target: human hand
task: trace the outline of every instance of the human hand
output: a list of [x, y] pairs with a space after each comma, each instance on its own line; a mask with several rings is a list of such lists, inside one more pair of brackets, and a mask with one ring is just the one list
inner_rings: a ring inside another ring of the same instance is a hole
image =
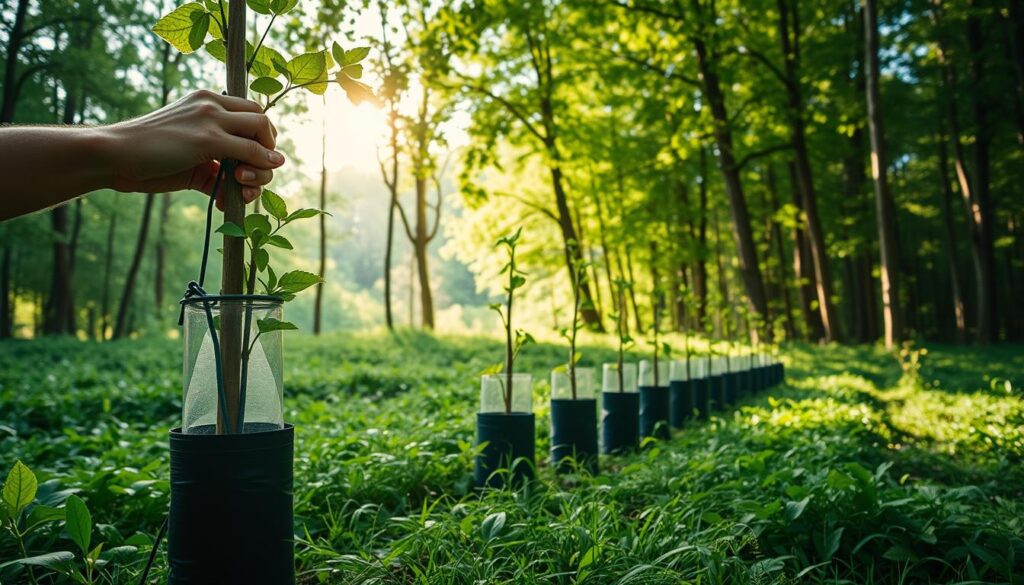
[[[106, 158], [113, 173], [109, 187], [124, 192], [163, 192], [193, 188], [210, 195], [222, 160], [231, 159], [239, 161], [234, 171], [235, 179], [243, 186], [242, 195], [247, 204], [259, 196], [262, 186], [272, 181], [273, 171], [284, 163], [284, 156], [275, 150], [277, 130], [258, 104], [246, 99], [221, 95], [205, 90], [198, 90], [167, 106], [144, 116], [102, 128], [107, 138]], [[218, 194], [217, 207], [222, 208], [221, 198]]]

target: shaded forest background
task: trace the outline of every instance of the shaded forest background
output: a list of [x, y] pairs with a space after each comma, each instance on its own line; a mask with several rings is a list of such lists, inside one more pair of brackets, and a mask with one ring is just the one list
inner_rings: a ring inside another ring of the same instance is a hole
[[[625, 308], [633, 331], [648, 331], [657, 314], [661, 328], [733, 337], [894, 343], [909, 337], [983, 343], [1024, 337], [1024, 243], [1021, 232], [1024, 210], [1024, 3], [1020, 0], [749, 0], [459, 1], [313, 2], [288, 22], [280, 42], [322, 46], [329, 37], [371, 47], [367, 80], [377, 91], [377, 109], [385, 114], [380, 136], [350, 136], [376, 152], [377, 165], [335, 161], [316, 130], [326, 109], [305, 102], [277, 115], [293, 163], [273, 187], [290, 200], [322, 207], [334, 215], [319, 226], [291, 236], [297, 250], [286, 262], [324, 275], [328, 284], [289, 307], [291, 320], [312, 331], [410, 325], [449, 331], [497, 329], [486, 305], [499, 291], [497, 238], [524, 225], [521, 263], [530, 276], [523, 318], [540, 329], [566, 327], [572, 311], [571, 265], [577, 255], [591, 264], [581, 291], [590, 301], [583, 317], [596, 329], [611, 328], [615, 281], [632, 281]], [[123, 195], [101, 191], [50, 211], [0, 224], [0, 338], [63, 334], [104, 339], [137, 335], [175, 335], [178, 298], [199, 265], [205, 204], [198, 193]], [[220, 87], [204, 51], [178, 58], [148, 28], [172, 3], [113, 0], [4, 0], [0, 2], [1, 124], [106, 124], [159, 107], [198, 87]]]

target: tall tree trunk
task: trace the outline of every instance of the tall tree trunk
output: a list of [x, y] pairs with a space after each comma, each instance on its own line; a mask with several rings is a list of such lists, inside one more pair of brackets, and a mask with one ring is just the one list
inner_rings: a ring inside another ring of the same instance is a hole
[[[320, 335], [322, 328], [322, 312], [324, 281], [326, 273], [326, 214], [322, 213], [319, 217], [319, 256], [318, 275], [322, 281], [316, 285], [314, 306], [313, 327], [313, 335]], [[319, 195], [319, 207], [320, 211], [326, 211], [327, 201], [326, 138], [327, 137], [326, 120], [326, 114], [322, 120], [321, 161], [321, 171]], [[326, 97], [322, 102], [326, 109]]]
[[588, 240], [584, 225], [581, 220], [579, 206], [575, 206], [573, 210], [575, 220], [576, 228], [582, 239], [581, 246], [581, 252], [589, 265], [590, 263], [588, 279], [593, 283], [594, 297], [598, 314], [604, 314], [603, 305], [603, 298], [600, 284], [598, 268], [593, 264], [594, 253], [591, 247], [587, 244]]
[[722, 255], [721, 244], [722, 240], [721, 231], [721, 221], [716, 209], [714, 226], [715, 238], [715, 263], [719, 292], [719, 301], [716, 312], [717, 332], [717, 337], [727, 339], [729, 336], [729, 331], [728, 320], [726, 316], [726, 311], [730, 304], [729, 299], [729, 294], [725, 272], [722, 260]]
[[80, 238], [83, 217], [82, 210], [83, 200], [80, 198], [75, 200], [74, 205], [74, 217], [72, 225], [72, 231], [68, 247], [68, 256], [69, 260], [68, 271], [68, 280], [71, 293], [68, 298], [69, 308], [67, 314], [67, 319], [66, 330], [69, 335], [75, 335], [77, 330], [75, 304], [74, 301], [74, 277], [77, 257], [78, 245]]
[[612, 272], [612, 251], [608, 243], [607, 234], [607, 229], [604, 216], [603, 199], [598, 189], [592, 186], [593, 197], [595, 202], [599, 231], [599, 237], [603, 254], [603, 263], [610, 293], [610, 298], [614, 303], [617, 296], [614, 286], [615, 279]]
[[[990, 343], [996, 340], [998, 333], [996, 318], [997, 295], [995, 278], [992, 207], [990, 200], [990, 169], [989, 150], [992, 133], [988, 117], [989, 104], [985, 97], [986, 65], [982, 52], [984, 39], [979, 18], [973, 11], [967, 21], [967, 37], [971, 58], [970, 64], [972, 108], [975, 125], [975, 138], [973, 150], [974, 176], [970, 199], [966, 201], [969, 217], [973, 226], [971, 233], [972, 250], [976, 260], [977, 310], [977, 338], [980, 343]], [[978, 0], [969, 2], [972, 9], [978, 10]]]
[[958, 343], [964, 343], [966, 339], [966, 323], [964, 302], [962, 296], [961, 279], [957, 257], [957, 242], [952, 207], [953, 194], [948, 173], [948, 151], [945, 132], [940, 120], [940, 130], [938, 140], [938, 150], [939, 176], [941, 183], [941, 207], [943, 219], [944, 235], [944, 241], [950, 280], [955, 329], [955, 338]]
[[170, 215], [171, 198], [169, 193], [165, 193], [160, 196], [161, 200], [158, 216], [159, 223], [155, 253], [154, 296], [155, 307], [158, 317], [164, 308], [164, 297], [166, 262], [165, 258], [167, 243], [166, 230]]
[[702, 144], [699, 148], [700, 181], [699, 186], [699, 212], [697, 241], [698, 245], [698, 254], [695, 262], [694, 279], [694, 288], [697, 299], [697, 306], [696, 317], [698, 330], [702, 331], [706, 329], [708, 292], [707, 257], [708, 200], [708, 181], [706, 149]]
[[[636, 298], [636, 285], [629, 287], [629, 293], [630, 301], [634, 315], [634, 320], [638, 334], [642, 334], [646, 331]], [[628, 243], [625, 247], [625, 252], [626, 268], [629, 282], [636, 284], [632, 259], [632, 248]]]
[[107, 330], [109, 326], [111, 286], [113, 258], [115, 237], [117, 218], [117, 209], [112, 211], [107, 233], [103, 282], [101, 297], [100, 320], [100, 330], [99, 337], [102, 341], [107, 339]]
[[398, 205], [399, 165], [399, 153], [398, 136], [399, 136], [397, 103], [392, 101], [389, 118], [390, 126], [390, 145], [392, 154], [390, 178], [382, 162], [381, 169], [383, 178], [389, 190], [390, 199], [388, 211], [384, 265], [384, 294], [385, 318], [387, 327], [390, 331], [394, 331], [394, 321], [392, 303], [392, 285], [391, 270], [393, 259], [393, 254], [395, 223], [395, 212]]
[[[556, 201], [557, 217], [562, 236], [566, 265], [569, 272], [573, 288], [579, 290], [582, 306], [580, 313], [581, 318], [584, 324], [597, 331], [603, 331], [603, 324], [593, 301], [593, 296], [589, 284], [584, 280], [576, 282], [579, 276], [572, 267], [583, 263], [583, 259], [580, 249], [580, 240], [573, 225], [564, 186], [562, 170], [556, 163], [550, 166], [551, 181]], [[553, 142], [549, 147], [549, 152], [554, 152], [556, 161], [560, 160]], [[577, 245], [568, 245], [574, 241]]]
[[779, 209], [779, 199], [774, 168], [770, 164], [767, 169], [766, 179], [771, 213], [770, 228], [771, 232], [770, 236], [772, 245], [776, 251], [778, 263], [778, 276], [780, 292], [783, 299], [785, 314], [784, 326], [787, 339], [791, 340], [796, 338], [796, 329], [793, 320], [793, 313], [790, 289], [787, 283], [785, 252], [780, 223], [774, 218]]
[[70, 274], [70, 261], [68, 251], [68, 207], [63, 205], [50, 210], [50, 218], [53, 241], [52, 246], [52, 273], [49, 297], [44, 311], [43, 330], [45, 334], [52, 335], [66, 333], [69, 320], [71, 290], [69, 278]]
[[751, 307], [763, 320], [770, 319], [761, 271], [758, 263], [757, 252], [751, 230], [749, 214], [734, 150], [730, 122], [715, 65], [702, 39], [698, 36], [693, 40], [706, 99], [701, 102], [709, 106], [714, 120], [714, 133], [718, 149], [718, 159], [732, 216], [733, 232], [741, 273]]
[[6, 124], [14, 121], [15, 109], [18, 96], [17, 66], [23, 40], [24, 29], [29, 0], [18, 0], [13, 24], [8, 34], [8, 43], [5, 58], [4, 78], [2, 85], [2, 102], [0, 102], [0, 124]]
[[790, 188], [794, 204], [800, 211], [800, 221], [794, 228], [793, 238], [794, 242], [793, 250], [794, 254], [793, 269], [798, 286], [799, 300], [804, 323], [810, 336], [815, 342], [824, 337], [824, 329], [820, 311], [813, 310], [813, 303], [816, 298], [817, 278], [813, 269], [806, 230], [803, 226], [806, 217], [803, 208], [803, 198], [799, 190], [796, 166], [791, 160], [788, 165]]
[[[840, 328], [834, 302], [831, 274], [817, 202], [805, 133], [804, 106], [800, 90], [799, 63], [799, 29], [798, 8], [795, 4], [791, 12], [788, 5], [789, 0], [776, 0], [779, 12], [778, 31], [785, 60], [784, 66], [790, 126], [790, 134], [795, 157], [796, 176], [806, 216], [810, 254], [816, 282], [815, 292], [817, 296], [825, 341], [841, 340]], [[790, 32], [790, 16], [793, 26]]]
[[885, 138], [881, 111], [878, 18], [876, 0], [862, 0], [865, 34], [866, 97], [868, 109], [868, 122], [872, 156], [872, 176], [874, 184], [876, 212], [881, 264], [881, 288], [883, 307], [884, 336], [886, 347], [891, 348], [902, 340], [904, 336], [899, 291], [899, 262], [897, 252], [895, 206], [888, 186]]
[[424, 328], [433, 330], [435, 326], [433, 300], [429, 277], [428, 256], [429, 252], [428, 247], [432, 235], [428, 234], [427, 203], [427, 192], [426, 178], [418, 175], [415, 182], [416, 192], [416, 227], [414, 244], [420, 293], [422, 324]]
[[151, 214], [156, 195], [152, 193], [146, 195], [141, 222], [134, 252], [126, 277], [114, 326], [113, 339], [119, 339], [132, 332], [126, 328], [128, 315], [132, 306], [135, 284], [145, 251], [149, 228]]

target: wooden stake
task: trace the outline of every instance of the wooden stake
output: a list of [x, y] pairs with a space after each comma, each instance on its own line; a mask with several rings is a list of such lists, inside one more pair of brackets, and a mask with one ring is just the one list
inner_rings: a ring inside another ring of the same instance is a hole
[[[224, 386], [228, 413], [218, 413], [217, 434], [242, 431], [233, 428], [238, 412], [241, 368], [242, 308], [241, 304], [221, 303], [221, 314], [220, 337]], [[246, 48], [246, 0], [228, 0], [228, 22], [226, 38], [227, 90], [229, 95], [244, 98], [247, 94]], [[223, 239], [222, 294], [243, 294], [244, 239], [226, 235]], [[245, 206], [240, 186], [235, 179], [234, 170], [236, 161], [221, 161], [225, 166], [222, 189], [225, 222], [231, 222], [240, 226], [244, 225]]]

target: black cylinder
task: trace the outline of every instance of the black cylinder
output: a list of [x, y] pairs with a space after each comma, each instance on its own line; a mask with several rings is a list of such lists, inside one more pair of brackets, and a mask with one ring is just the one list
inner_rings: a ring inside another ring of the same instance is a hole
[[698, 418], [702, 420], [708, 420], [711, 406], [711, 390], [714, 384], [713, 377], [709, 376], [704, 378], [699, 378], [691, 382], [694, 387], [694, 409]]
[[639, 386], [640, 401], [639, 420], [641, 437], [654, 437], [664, 440], [670, 438], [669, 422], [670, 406], [669, 388], [665, 386]]
[[693, 381], [687, 380], [672, 380], [669, 385], [670, 403], [670, 423], [675, 428], [682, 428], [685, 422], [694, 417], [695, 399], [695, 385]]
[[246, 434], [183, 434], [178, 428], [170, 431], [170, 506], [168, 528], [169, 585], [240, 585], [256, 583], [294, 584], [293, 467], [294, 428], [286, 424], [284, 428]]
[[639, 442], [639, 394], [634, 392], [602, 392], [602, 453], [611, 454], [628, 452], [636, 449]]
[[722, 374], [717, 374], [708, 377], [708, 413], [722, 409], [723, 376]]
[[596, 399], [551, 399], [551, 453], [552, 465], [558, 472], [565, 473], [575, 469], [570, 460], [575, 460], [577, 466], [585, 468], [592, 474], [597, 474], [599, 467], [598, 459], [597, 412]]
[[723, 394], [722, 398], [724, 403], [723, 410], [733, 407], [737, 403], [740, 380], [740, 373], [735, 371], [724, 374]]
[[494, 472], [501, 470], [510, 470], [510, 475], [513, 485], [518, 485], [534, 476], [535, 436], [535, 418], [533, 413], [514, 412], [510, 413], [477, 413], [477, 444], [489, 443], [477, 457], [475, 464], [475, 481], [477, 487], [487, 487], [500, 488], [504, 486], [508, 475]]

